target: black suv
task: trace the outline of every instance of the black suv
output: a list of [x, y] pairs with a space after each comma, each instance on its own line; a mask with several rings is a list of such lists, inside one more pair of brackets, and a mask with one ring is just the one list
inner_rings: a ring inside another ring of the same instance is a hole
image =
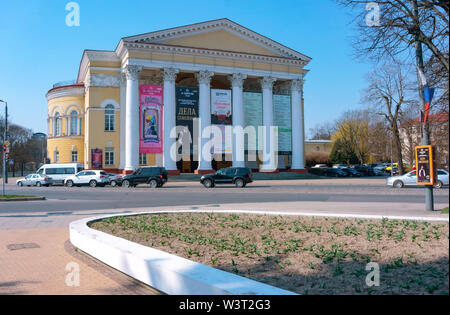
[[207, 188], [213, 187], [217, 184], [234, 184], [236, 187], [241, 188], [245, 187], [247, 184], [252, 182], [252, 173], [250, 169], [245, 167], [231, 167], [225, 168], [220, 170], [215, 173], [205, 175], [201, 177], [200, 182], [202, 184]]
[[129, 175], [124, 176], [122, 179], [122, 187], [135, 187], [140, 184], [149, 184], [151, 188], [161, 187], [167, 182], [168, 178], [168, 173], [164, 167], [143, 167], [138, 169], [133, 173]]

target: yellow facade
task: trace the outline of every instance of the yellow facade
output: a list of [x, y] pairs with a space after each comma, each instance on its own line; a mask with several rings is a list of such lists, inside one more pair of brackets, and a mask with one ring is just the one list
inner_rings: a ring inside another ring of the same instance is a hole
[[[223, 69], [232, 69], [233, 73], [249, 71], [258, 71], [269, 75], [273, 72], [285, 74], [294, 78], [304, 75], [303, 65], [309, 62], [309, 58], [225, 19], [191, 25], [169, 30], [139, 35], [122, 39], [115, 51], [104, 51], [86, 50], [83, 55], [76, 84], [53, 88], [47, 93], [48, 105], [48, 155], [53, 164], [55, 160], [55, 152], [59, 153], [57, 163], [71, 163], [73, 156], [72, 152], [77, 151], [79, 161], [87, 169], [92, 167], [91, 150], [100, 149], [103, 153], [103, 169], [117, 170], [123, 168], [124, 161], [120, 160], [124, 150], [121, 146], [121, 108], [125, 101], [121, 91], [121, 71], [129, 62], [148, 64], [144, 69], [147, 76], [160, 73], [162, 64], [176, 64], [181, 73], [186, 64], [185, 73], [191, 73], [199, 70], [188, 70], [199, 66], [216, 67]], [[106, 130], [106, 108], [110, 104], [114, 109], [114, 130]], [[146, 154], [146, 165], [155, 165], [161, 163], [161, 156], [153, 154]], [[75, 110], [79, 113], [78, 134], [71, 133], [74, 122], [70, 114]], [[106, 150], [114, 153], [114, 159], [106, 160]], [[231, 29], [224, 29], [223, 25], [231, 25]], [[200, 30], [202, 25], [212, 24]], [[253, 78], [262, 76], [258, 72]], [[140, 42], [144, 44], [131, 45]], [[218, 75], [225, 74], [218, 71]], [[144, 38], [148, 35], [149, 39]]]

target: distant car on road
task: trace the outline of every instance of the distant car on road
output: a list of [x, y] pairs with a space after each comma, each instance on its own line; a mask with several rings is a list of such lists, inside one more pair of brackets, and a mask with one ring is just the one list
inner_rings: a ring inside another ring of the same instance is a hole
[[349, 177], [361, 177], [361, 173], [359, 173], [356, 169], [352, 168], [342, 168], [341, 170], [347, 173]]
[[333, 168], [337, 168], [342, 169], [348, 168], [348, 165], [342, 164], [337, 164], [333, 165]]
[[113, 187], [120, 186], [122, 185], [123, 177], [121, 174], [106, 173], [109, 178], [109, 185]]
[[329, 167], [325, 164], [317, 164], [312, 168], [326, 168]]
[[383, 164], [379, 164], [373, 168], [374, 175], [380, 176], [383, 175], [387, 174], [386, 169], [389, 164], [387, 163], [381, 163]]
[[66, 178], [75, 174], [83, 170], [83, 164], [75, 163], [69, 163], [65, 164], [46, 164], [40, 167], [37, 173], [42, 175], [42, 176], [46, 175], [51, 177], [53, 181], [53, 185], [57, 184], [61, 185], [65, 183]]
[[135, 187], [140, 184], [146, 184], [150, 185], [150, 187], [154, 188], [161, 187], [167, 182], [168, 178], [168, 173], [164, 167], [143, 167], [138, 169], [130, 175], [127, 175], [122, 178], [122, 187]]
[[[402, 188], [406, 186], [419, 186], [417, 184], [416, 171], [412, 171], [408, 173], [400, 176], [396, 176], [388, 177], [386, 181], [386, 185], [391, 186], [395, 188]], [[433, 186], [436, 188], [441, 188], [449, 185], [449, 174], [446, 170], [439, 169], [437, 172], [438, 177], [435, 185]]]
[[215, 173], [202, 176], [199, 182], [205, 186], [203, 187], [209, 188], [213, 187], [217, 184], [234, 184], [238, 188], [244, 188], [247, 184], [252, 183], [252, 173], [250, 169], [245, 167], [231, 167], [227, 168], [221, 169]]
[[106, 172], [101, 170], [84, 170], [74, 175], [67, 177], [64, 182], [64, 185], [68, 187], [79, 186], [86, 186], [95, 187], [99, 186], [103, 187], [110, 182]]
[[325, 170], [323, 174], [328, 177], [346, 177], [349, 175], [346, 172], [338, 168], [332, 168]]
[[36, 186], [38, 187], [45, 186], [47, 187], [53, 184], [53, 181], [51, 177], [45, 175], [37, 174], [28, 174], [24, 179], [20, 179], [16, 181], [16, 185], [20, 187], [25, 186]]

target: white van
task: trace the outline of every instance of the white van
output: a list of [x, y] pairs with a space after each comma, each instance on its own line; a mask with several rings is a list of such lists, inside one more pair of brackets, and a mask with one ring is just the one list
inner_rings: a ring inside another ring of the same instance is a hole
[[67, 177], [75, 174], [83, 170], [84, 170], [83, 164], [75, 163], [70, 163], [66, 164], [46, 164], [41, 167], [37, 172], [38, 174], [45, 175], [51, 177], [53, 181], [53, 185], [58, 184], [64, 185], [64, 181]]

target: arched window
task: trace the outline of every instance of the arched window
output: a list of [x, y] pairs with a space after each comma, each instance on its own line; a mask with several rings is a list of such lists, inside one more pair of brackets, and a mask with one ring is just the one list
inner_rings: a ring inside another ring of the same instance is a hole
[[77, 135], [79, 134], [78, 121], [78, 112], [75, 110], [73, 110], [70, 114], [70, 135]]
[[62, 119], [59, 112], [56, 112], [54, 116], [54, 135], [57, 136], [61, 136], [62, 130], [61, 126], [62, 124]]
[[113, 105], [109, 104], [106, 106], [105, 107], [105, 131], [115, 131], [115, 109]]

